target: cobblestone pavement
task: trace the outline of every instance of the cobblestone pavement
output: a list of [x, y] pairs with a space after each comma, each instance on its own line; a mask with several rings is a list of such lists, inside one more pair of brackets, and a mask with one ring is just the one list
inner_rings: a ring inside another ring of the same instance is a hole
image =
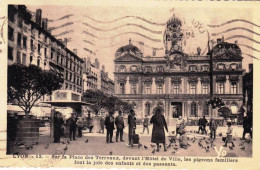
[[[188, 130], [187, 136], [189, 139], [187, 142], [191, 145], [186, 149], [179, 147], [179, 142], [174, 143], [165, 153], [163, 150], [163, 146], [159, 152], [152, 153], [155, 147], [151, 147], [151, 136], [146, 133], [142, 135], [142, 126], [138, 126], [136, 132], [136, 133], [140, 134], [140, 141], [142, 145], [138, 150], [137, 144], [134, 148], [128, 147], [128, 139], [127, 128], [125, 128], [124, 133], [124, 138], [125, 142], [115, 142], [115, 130], [114, 133], [114, 143], [108, 144], [107, 145], [105, 141], [106, 135], [98, 133], [97, 134], [98, 128], [94, 129], [93, 133], [88, 133], [88, 129], [83, 131], [83, 137], [76, 140], [67, 145], [67, 150], [64, 150], [67, 144], [60, 143], [51, 143], [49, 135], [49, 128], [45, 127], [40, 129], [39, 145], [34, 145], [32, 150], [27, 150], [24, 148], [15, 148], [15, 152], [19, 151], [19, 154], [40, 154], [44, 155], [55, 154], [78, 155], [110, 155], [111, 152], [113, 155], [130, 156], [154, 156], [152, 155], [161, 156], [199, 156], [206, 157], [210, 156], [217, 157], [219, 152], [220, 156], [238, 157], [252, 157], [252, 142], [248, 140], [249, 141], [244, 142], [243, 146], [239, 146], [243, 141], [240, 140], [243, 128], [238, 126], [234, 126], [234, 131], [233, 135], [236, 140], [234, 141], [235, 147], [230, 149], [229, 147], [222, 147], [223, 143], [220, 136], [217, 136], [217, 138], [214, 142], [215, 147], [210, 147], [208, 151], [198, 145], [199, 139], [204, 138], [208, 138], [209, 136], [196, 133], [192, 132], [198, 130], [198, 128], [194, 126], [190, 126], [186, 127], [187, 132]], [[226, 130], [226, 127], [219, 127], [217, 133], [218, 135], [221, 131], [224, 134]], [[176, 127], [169, 127], [169, 131], [172, 132]], [[166, 139], [168, 145], [169, 143], [169, 138], [166, 132]], [[67, 138], [62, 138], [61, 141], [67, 141]], [[191, 141], [194, 137], [196, 138], [196, 142]], [[150, 126], [150, 135], [152, 131], [152, 126]], [[244, 146], [246, 148], [243, 150], [240, 148]], [[148, 147], [147, 149], [144, 149], [144, 145]], [[204, 143], [205, 147], [206, 145], [205, 141]], [[49, 144], [48, 148], [47, 146], [48, 142]], [[88, 140], [87, 143], [84, 141]]]

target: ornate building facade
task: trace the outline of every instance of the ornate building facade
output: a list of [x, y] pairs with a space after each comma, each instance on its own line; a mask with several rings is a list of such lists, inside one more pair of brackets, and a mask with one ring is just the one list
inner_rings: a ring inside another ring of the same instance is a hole
[[225, 107], [229, 108], [232, 114], [237, 114], [238, 110], [243, 103], [243, 82], [242, 84], [243, 75], [241, 50], [237, 45], [225, 42], [223, 38], [217, 40], [217, 44], [210, 50], [209, 48], [207, 55], [201, 55], [201, 49], [198, 47], [196, 55], [188, 55], [182, 48], [182, 41], [183, 37], [181, 20], [173, 16], [167, 23], [164, 36], [165, 56], [159, 57], [144, 57], [141, 51], [129, 41], [129, 44], [118, 49], [115, 54], [115, 70], [114, 74], [115, 90], [116, 96], [130, 103], [134, 104], [135, 110], [137, 117], [141, 118], [145, 115], [152, 115], [156, 109], [160, 109], [169, 122], [180, 116], [191, 118], [197, 118], [204, 115], [209, 116], [218, 117], [217, 112], [213, 112], [207, 102], [213, 97], [219, 97], [224, 101]]

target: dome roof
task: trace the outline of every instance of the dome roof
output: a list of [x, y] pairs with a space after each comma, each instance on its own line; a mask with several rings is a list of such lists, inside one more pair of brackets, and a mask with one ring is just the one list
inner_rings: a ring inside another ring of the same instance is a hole
[[167, 26], [172, 25], [176, 27], [178, 26], [182, 26], [182, 21], [174, 15], [167, 21]]
[[138, 57], [142, 57], [142, 53], [136, 46], [132, 45], [131, 40], [129, 40], [129, 44], [125, 46], [120, 47], [116, 52], [116, 57], [122, 56], [123, 55], [127, 53], [129, 53], [133, 55]]
[[236, 44], [225, 42], [223, 41], [218, 43], [213, 47], [212, 52], [212, 54], [213, 58], [220, 59], [240, 59], [242, 58], [241, 54], [241, 50], [239, 46]]

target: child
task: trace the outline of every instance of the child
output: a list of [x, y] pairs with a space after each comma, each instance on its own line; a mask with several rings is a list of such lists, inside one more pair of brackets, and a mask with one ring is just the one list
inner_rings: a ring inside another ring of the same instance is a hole
[[222, 146], [227, 147], [227, 143], [232, 143], [232, 147], [236, 147], [235, 146], [233, 142], [232, 135], [233, 128], [231, 126], [231, 122], [229, 122], [227, 123], [228, 127], [227, 132], [226, 131], [227, 137], [226, 138], [225, 145]]
[[149, 133], [149, 126], [148, 128], [149, 123], [149, 119], [146, 114], [145, 117], [143, 124], [143, 133], [142, 133], [143, 135], [146, 128], [147, 130], [148, 135]]

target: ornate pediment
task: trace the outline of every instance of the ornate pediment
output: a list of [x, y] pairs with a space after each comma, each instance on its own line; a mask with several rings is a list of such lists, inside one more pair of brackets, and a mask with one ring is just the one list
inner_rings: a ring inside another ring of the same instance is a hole
[[201, 77], [201, 82], [204, 83], [209, 83], [210, 81], [209, 77]]
[[226, 76], [224, 75], [219, 75], [221, 76], [216, 76], [216, 81], [218, 82], [222, 82], [226, 81]]
[[197, 83], [198, 82], [198, 78], [196, 77], [188, 77], [188, 82], [191, 83]]
[[125, 76], [122, 76], [118, 77], [118, 81], [117, 79], [118, 83], [126, 83], [126, 77]]
[[138, 77], [134, 76], [130, 76], [129, 78], [129, 82], [133, 84], [136, 84], [138, 81]]
[[138, 57], [128, 52], [126, 52], [126, 54], [119, 57], [114, 60], [115, 62], [120, 61], [141, 61], [143, 60]]
[[238, 81], [239, 80], [239, 76], [229, 76], [229, 80], [232, 81]]
[[144, 83], [152, 83], [152, 77], [145, 77], [143, 80]]
[[163, 84], [165, 80], [164, 77], [157, 77], [156, 76], [155, 81], [158, 85], [159, 83]]
[[216, 45], [213, 49], [212, 53], [213, 59], [222, 59], [226, 60], [230, 59], [228, 60], [237, 59], [242, 59], [241, 52], [240, 48], [235, 44], [227, 43], [228, 42], [223, 42], [221, 43]]
[[171, 80], [172, 83], [177, 83], [181, 84], [181, 80], [182, 82], [181, 77], [172, 77]]

